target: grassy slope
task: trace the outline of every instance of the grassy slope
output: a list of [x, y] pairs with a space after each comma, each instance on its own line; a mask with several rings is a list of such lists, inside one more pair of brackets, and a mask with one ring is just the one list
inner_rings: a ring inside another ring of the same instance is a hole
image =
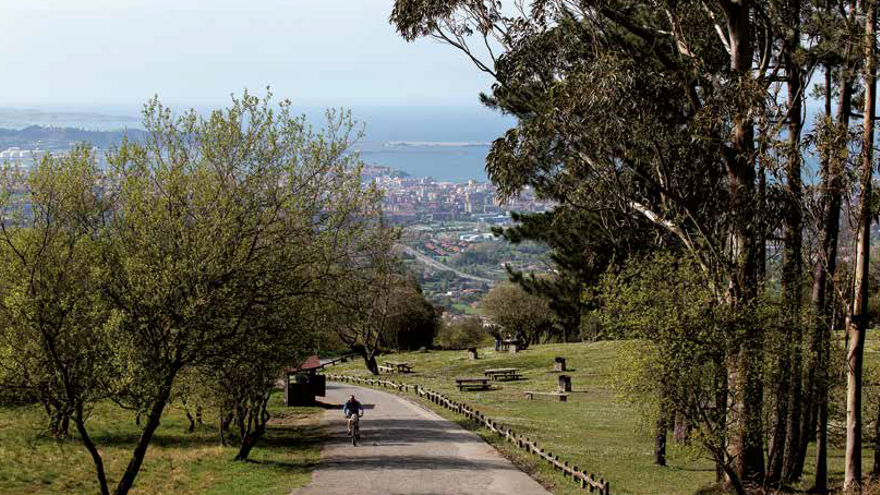
[[[538, 440], [548, 450], [586, 471], [595, 473], [611, 481], [613, 494], [682, 495], [695, 493], [714, 484], [714, 465], [706, 459], [694, 458], [693, 453], [673, 445], [670, 438], [668, 467], [653, 466], [653, 438], [641, 428], [637, 410], [616, 399], [612, 384], [612, 374], [616, 368], [619, 342], [592, 343], [536, 346], [519, 354], [497, 353], [487, 347], [479, 350], [479, 361], [469, 361], [463, 351], [446, 351], [395, 355], [389, 359], [413, 362], [416, 373], [392, 378], [407, 383], [424, 385], [468, 403], [517, 432]], [[485, 438], [557, 494], [583, 493], [575, 484], [507, 444], [479, 431]], [[460, 392], [455, 388], [454, 377], [481, 376], [484, 369], [514, 366], [525, 374], [525, 380], [513, 382], [497, 382], [496, 389], [486, 392]], [[526, 390], [555, 391], [557, 373], [551, 372], [555, 356], [566, 357], [574, 391], [566, 404], [545, 398], [533, 401], [525, 400], [522, 392]], [[829, 457], [832, 481], [842, 478], [843, 459], [841, 450], [831, 450]], [[335, 373], [367, 374], [362, 363], [354, 362], [329, 370]], [[865, 451], [865, 469], [869, 469], [873, 453]], [[806, 480], [812, 480], [812, 462], [808, 461]], [[459, 419], [444, 412], [451, 419]], [[814, 458], [811, 450], [808, 459]]]
[[[283, 409], [281, 394], [274, 394], [272, 404], [272, 428], [250, 456], [253, 462], [243, 463], [232, 462], [237, 449], [220, 447], [215, 425], [203, 425], [190, 435], [183, 432], [188, 422], [181, 411], [172, 409], [166, 413], [137, 480], [133, 494], [208, 494], [215, 495], [284, 494], [309, 482], [312, 470], [318, 459], [321, 439], [316, 425], [321, 410], [317, 408]], [[93, 494], [98, 492], [91, 458], [76, 438], [59, 442], [37, 436], [44, 417], [39, 407], [0, 409], [0, 494]], [[94, 413], [89, 422], [92, 435], [101, 448], [109, 477], [114, 481], [123, 472], [138, 433], [131, 414], [108, 404], [102, 404]]]

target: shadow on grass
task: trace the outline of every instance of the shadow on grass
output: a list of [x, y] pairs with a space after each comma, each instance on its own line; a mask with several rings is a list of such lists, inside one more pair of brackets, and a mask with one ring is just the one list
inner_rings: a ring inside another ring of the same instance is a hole
[[[280, 425], [282, 426], [270, 426], [265, 435], [257, 444], [259, 448], [273, 452], [286, 451], [301, 451], [316, 448], [323, 444], [325, 437], [325, 433], [319, 425], [297, 426]], [[314, 469], [318, 463], [318, 459], [314, 460], [301, 459], [294, 461], [285, 461], [273, 459], [257, 459], [248, 461], [249, 464], [266, 467], [278, 472], [291, 473], [307, 473]]]
[[[178, 434], [155, 434], [150, 442], [150, 446], [193, 448], [219, 445], [219, 435], [215, 432], [203, 432], [188, 434], [184, 433]], [[100, 447], [108, 446], [119, 447], [134, 447], [137, 443], [140, 436], [140, 432], [132, 432], [123, 434], [103, 433], [93, 434], [91, 439]], [[78, 443], [79, 438], [72, 438], [72, 440]]]

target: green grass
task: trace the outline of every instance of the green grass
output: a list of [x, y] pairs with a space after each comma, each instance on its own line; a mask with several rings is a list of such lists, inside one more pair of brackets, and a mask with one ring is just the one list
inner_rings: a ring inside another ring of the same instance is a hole
[[[273, 417], [269, 431], [251, 453], [251, 463], [232, 462], [237, 448], [220, 446], [215, 425], [205, 424], [190, 434], [184, 432], [188, 423], [182, 411], [172, 408], [166, 411], [131, 494], [283, 495], [310, 482], [312, 471], [318, 460], [322, 438], [317, 424], [321, 408], [283, 408], [281, 394], [274, 394], [271, 408]], [[28, 406], [15, 408], [0, 408], [0, 493], [29, 494], [96, 494], [98, 490], [91, 458], [76, 437], [63, 441], [56, 441], [39, 435], [45, 416], [40, 408]], [[110, 404], [99, 404], [89, 421], [90, 431], [101, 451], [112, 484], [124, 471], [139, 431], [132, 414]]]
[[[454, 399], [469, 403], [488, 416], [524, 435], [538, 440], [545, 449], [585, 471], [594, 473], [610, 481], [613, 494], [652, 495], [686, 495], [712, 492], [715, 479], [714, 464], [692, 450], [674, 445], [670, 434], [667, 467], [653, 465], [653, 439], [641, 425], [638, 411], [617, 398], [612, 386], [614, 373], [621, 364], [618, 360], [620, 342], [541, 345], [517, 354], [497, 353], [490, 348], [480, 348], [478, 361], [468, 360], [464, 351], [434, 351], [426, 353], [409, 353], [393, 356], [394, 360], [412, 362], [415, 374], [395, 376], [391, 379], [429, 387]], [[534, 458], [450, 412], [439, 409], [441, 414], [477, 432], [525, 471], [529, 473], [557, 495], [584, 493], [576, 485]], [[481, 376], [484, 369], [516, 366], [525, 376], [524, 381], [496, 382], [494, 390], [479, 392], [458, 392], [453, 378], [465, 376]], [[555, 391], [558, 374], [552, 371], [555, 356], [566, 357], [574, 391], [566, 404], [546, 398], [529, 401], [524, 398], [523, 390]], [[829, 456], [829, 471], [833, 483], [842, 480], [843, 457], [841, 449], [831, 449]], [[328, 371], [333, 373], [368, 374], [361, 362], [352, 362]], [[808, 454], [805, 483], [812, 481], [813, 451]], [[866, 450], [864, 457], [865, 473], [869, 472], [873, 453]]]

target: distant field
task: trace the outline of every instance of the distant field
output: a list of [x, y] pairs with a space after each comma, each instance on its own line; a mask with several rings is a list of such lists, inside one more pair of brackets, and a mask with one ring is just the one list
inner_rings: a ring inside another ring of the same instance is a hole
[[[271, 429], [250, 455], [253, 462], [232, 462], [236, 448], [220, 446], [215, 424], [205, 424], [190, 435], [184, 432], [188, 422], [181, 411], [174, 409], [166, 412], [131, 494], [139, 495], [173, 494], [178, 495], [285, 495], [293, 489], [307, 484], [319, 456], [321, 438], [316, 427], [321, 408], [282, 408], [281, 394], [274, 394], [272, 405], [273, 418]], [[99, 493], [90, 456], [76, 438], [60, 442], [40, 437], [38, 433], [44, 417], [38, 407], [0, 408], [0, 494], [48, 494], [92, 495]], [[100, 447], [111, 480], [116, 480], [123, 472], [138, 432], [132, 414], [107, 404], [98, 407], [89, 422], [93, 437]]]
[[[618, 342], [539, 345], [518, 354], [498, 353], [489, 348], [480, 349], [479, 361], [469, 361], [463, 351], [440, 351], [395, 355], [390, 359], [413, 362], [416, 373], [392, 377], [396, 380], [427, 386], [476, 407], [488, 416], [526, 436], [536, 438], [553, 453], [586, 471], [595, 473], [611, 481], [613, 494], [652, 495], [686, 495], [711, 492], [715, 477], [713, 463], [673, 444], [670, 436], [667, 468], [653, 465], [653, 440], [648, 431], [640, 427], [639, 417], [634, 408], [618, 400], [612, 387], [612, 375], [617, 368]], [[507, 444], [479, 429], [486, 439], [558, 495], [583, 493], [575, 484]], [[454, 377], [481, 376], [484, 369], [514, 366], [526, 375], [524, 380], [496, 383], [497, 389], [485, 392], [460, 392], [455, 388]], [[557, 373], [551, 372], [555, 356], [566, 357], [574, 392], [566, 404], [546, 399], [528, 401], [523, 398], [523, 390], [555, 391]], [[842, 450], [832, 449], [829, 457], [831, 482], [842, 480]], [[367, 374], [362, 363], [356, 361], [328, 370], [334, 373]], [[865, 473], [869, 472], [874, 452], [866, 450], [864, 455]], [[812, 462], [808, 462], [805, 480], [812, 481]], [[441, 413], [469, 427], [468, 423], [445, 411]]]

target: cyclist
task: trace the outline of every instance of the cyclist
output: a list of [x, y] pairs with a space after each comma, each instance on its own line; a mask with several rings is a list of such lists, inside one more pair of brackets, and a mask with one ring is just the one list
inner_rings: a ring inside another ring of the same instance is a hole
[[348, 427], [348, 431], [347, 435], [350, 436], [352, 435], [352, 419], [353, 415], [363, 416], [363, 412], [364, 410], [361, 404], [356, 399], [354, 395], [350, 395], [349, 399], [345, 404], [343, 408], [343, 412], [347, 420]]

